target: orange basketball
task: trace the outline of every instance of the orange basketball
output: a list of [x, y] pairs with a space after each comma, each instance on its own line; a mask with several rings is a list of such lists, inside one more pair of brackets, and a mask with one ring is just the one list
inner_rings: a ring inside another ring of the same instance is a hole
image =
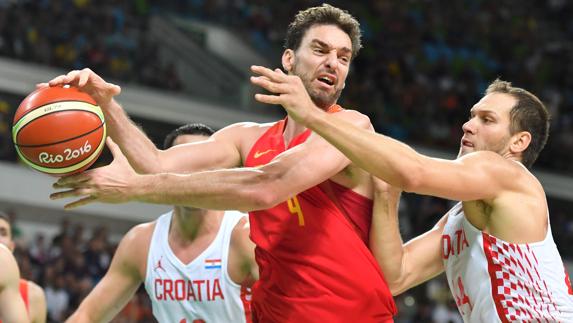
[[63, 87], [46, 87], [34, 91], [23, 100], [15, 113], [12, 134], [17, 153], [24, 162], [31, 167], [41, 172], [56, 176], [62, 176], [80, 172], [86, 169], [96, 161], [102, 151], [105, 144], [106, 131], [103, 113], [92, 97], [74, 87], [65, 86]]

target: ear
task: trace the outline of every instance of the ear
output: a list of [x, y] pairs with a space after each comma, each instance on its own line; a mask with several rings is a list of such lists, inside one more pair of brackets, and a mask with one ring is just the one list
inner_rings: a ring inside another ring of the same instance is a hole
[[521, 131], [513, 135], [511, 138], [509, 149], [512, 153], [516, 154], [520, 154], [524, 152], [528, 147], [531, 142], [531, 135], [529, 132], [525, 131]]
[[289, 74], [292, 72], [293, 67], [295, 63], [295, 55], [293, 50], [291, 49], [287, 49], [283, 52], [282, 59], [282, 65], [284, 70]]

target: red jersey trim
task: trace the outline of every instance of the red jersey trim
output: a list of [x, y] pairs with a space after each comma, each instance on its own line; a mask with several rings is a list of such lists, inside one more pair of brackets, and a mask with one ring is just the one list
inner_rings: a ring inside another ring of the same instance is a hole
[[27, 312], [29, 313], [30, 312], [29, 305], [29, 296], [28, 281], [24, 280], [25, 279], [20, 279], [19, 286], [19, 290], [22, 298], [25, 304]]

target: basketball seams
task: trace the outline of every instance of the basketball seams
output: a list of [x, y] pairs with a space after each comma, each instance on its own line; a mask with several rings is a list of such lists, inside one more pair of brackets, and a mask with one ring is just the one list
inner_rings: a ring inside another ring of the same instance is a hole
[[[14, 143], [15, 146], [25, 148], [36, 148], [64, 143], [68, 141], [74, 140], [90, 134], [100, 129], [100, 128], [105, 126], [105, 122], [102, 122], [101, 124], [94, 129], [82, 134], [75, 137], [65, 139], [60, 141], [42, 144], [32, 145], [21, 145], [15, 142]], [[45, 114], [33, 120], [37, 120], [44, 117], [49, 115], [50, 114]], [[25, 125], [20, 129], [20, 130], [24, 129]], [[77, 111], [85, 111], [83, 110], [74, 110]], [[73, 110], [65, 110], [68, 111], [75, 111]], [[57, 111], [55, 112], [59, 112], [61, 111]]]
[[99, 107], [100, 106], [87, 102], [88, 101], [69, 99], [64, 99], [66, 100], [62, 100], [52, 101], [50, 102], [34, 108], [29, 110], [23, 114], [22, 115], [18, 120], [19, 121], [21, 120], [29, 114], [44, 107], [54, 104], [66, 102], [73, 102], [85, 104], [89, 105], [93, 107]]
[[104, 125], [102, 138], [96, 150], [87, 158], [77, 163], [63, 168], [57, 167], [47, 167], [38, 165], [34, 163], [28, 158], [16, 147], [16, 151], [22, 160], [30, 167], [39, 171], [55, 175], [63, 174], [75, 171], [91, 163], [100, 156], [98, 155], [103, 149], [105, 145], [106, 133], [106, 128]]
[[38, 108], [31, 110], [25, 114], [13, 125], [12, 130], [12, 135], [14, 143], [16, 143], [17, 133], [22, 129], [28, 124], [34, 120], [38, 119], [56, 112], [69, 111], [83, 111], [87, 112], [92, 113], [98, 116], [103, 124], [104, 120], [104, 115], [99, 106], [95, 105], [82, 101], [77, 101], [68, 100], [64, 101], [54, 102], [41, 106], [45, 109], [49, 105], [67, 103], [62, 106], [57, 108], [52, 111], [48, 112], [42, 111], [42, 108]]

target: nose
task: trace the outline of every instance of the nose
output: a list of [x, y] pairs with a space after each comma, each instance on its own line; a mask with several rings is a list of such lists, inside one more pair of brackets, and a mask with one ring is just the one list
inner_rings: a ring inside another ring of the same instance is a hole
[[462, 129], [464, 133], [466, 133], [475, 134], [475, 130], [474, 121], [473, 123], [474, 118], [471, 118], [462, 125]]
[[325, 66], [330, 69], [335, 70], [338, 66], [338, 56], [335, 50], [328, 52], [328, 55], [326, 55], [326, 59]]

